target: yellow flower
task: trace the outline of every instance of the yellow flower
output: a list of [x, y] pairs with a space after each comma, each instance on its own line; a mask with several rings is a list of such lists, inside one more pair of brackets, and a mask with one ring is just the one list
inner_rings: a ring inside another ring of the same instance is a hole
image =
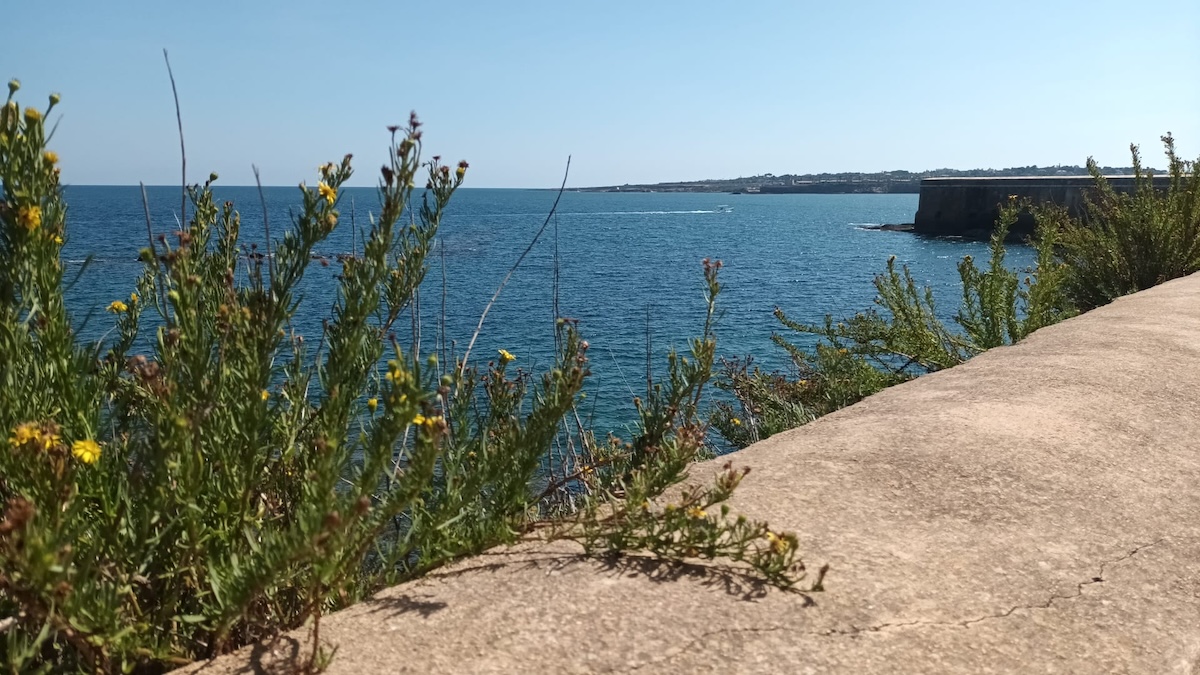
[[734, 417], [730, 420], [732, 425], [737, 426], [741, 426], [742, 422], [739, 418]]
[[839, 354], [844, 355], [848, 354], [848, 349], [844, 348], [840, 348], [838, 351]]
[[500, 349], [498, 352], [502, 363], [507, 363], [515, 360], [516, 358], [513, 354], [508, 351], [504, 349]]
[[439, 415], [427, 417], [421, 414], [417, 414], [414, 418], [412, 423], [415, 425], [420, 425], [425, 427], [428, 432], [434, 432], [439, 424], [443, 423], [443, 417]]
[[128, 311], [128, 306], [123, 302], [119, 300], [114, 301], [108, 306], [107, 311], [114, 313], [122, 313]]
[[29, 125], [35, 123], [41, 119], [41, 113], [36, 109], [32, 107], [27, 107], [24, 112], [25, 119]]
[[35, 422], [26, 422], [17, 426], [8, 441], [13, 448], [18, 448], [32, 444], [36, 449], [44, 452], [48, 451], [60, 442], [60, 436], [53, 431], [53, 424], [49, 430]]
[[43, 432], [41, 438], [42, 450], [47, 452], [60, 442], [61, 438], [57, 433], [47, 433]]
[[54, 243], [59, 245], [63, 244], [64, 241], [62, 237], [58, 235], [55, 235], [53, 239]]
[[266, 402], [269, 398], [269, 394], [268, 390], [265, 390], [265, 389], [261, 391], [261, 400]]
[[377, 408], [378, 404], [378, 399], [373, 397], [367, 400], [367, 406], [371, 412], [375, 412]]
[[131, 304], [135, 304], [139, 301], [139, 297], [137, 293], [136, 292], [132, 292], [130, 296], [130, 302]]
[[96, 441], [89, 439], [74, 441], [72, 448], [72, 454], [81, 461], [87, 464], [92, 464], [99, 460], [101, 453], [101, 447]]
[[694, 519], [705, 519], [707, 515], [705, 511], [699, 507], [694, 506], [687, 509], [687, 515]]
[[788, 538], [779, 536], [769, 530], [766, 534], [766, 538], [770, 545], [771, 550], [778, 554], [785, 554], [791, 547], [791, 542]]
[[323, 182], [320, 182], [318, 188], [320, 196], [324, 198], [329, 205], [333, 205], [337, 195], [336, 189]]
[[40, 439], [41, 435], [41, 430], [39, 426], [32, 422], [27, 422], [19, 425], [15, 428], [12, 435], [9, 439], [10, 445], [15, 448], [22, 446], [32, 441]]
[[41, 226], [42, 220], [42, 212], [40, 206], [21, 206], [18, 211], [18, 221], [20, 225], [30, 232], [34, 231]]
[[46, 163], [52, 165], [57, 164], [59, 158], [56, 152], [51, 151], [47, 151], [42, 154]]
[[388, 371], [385, 375], [386, 380], [398, 386], [405, 384], [412, 378], [407, 372], [403, 371], [397, 361], [392, 360], [388, 362]]

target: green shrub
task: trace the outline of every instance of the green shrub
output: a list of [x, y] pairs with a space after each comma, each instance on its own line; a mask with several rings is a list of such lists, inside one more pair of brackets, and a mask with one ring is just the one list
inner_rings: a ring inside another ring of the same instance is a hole
[[[788, 329], [820, 338], [812, 354], [776, 335], [772, 338], [787, 351], [799, 374], [796, 378], [760, 371], [747, 359], [727, 362], [717, 386], [730, 392], [735, 401], [716, 403], [711, 422], [729, 442], [739, 447], [848, 405], [875, 391], [915, 376], [955, 365], [987, 349], [1017, 342], [1034, 330], [1129, 294], [1200, 270], [1200, 161], [1185, 161], [1177, 155], [1171, 134], [1162, 137], [1169, 166], [1166, 189], [1156, 185], [1153, 173], [1143, 170], [1137, 146], [1131, 146], [1136, 188], [1130, 193], [1117, 192], [1108, 183], [1092, 158], [1087, 161], [1096, 186], [1082, 219], [1073, 218], [1056, 205], [1018, 202], [1014, 196], [1001, 209], [986, 269], [978, 268], [969, 255], [958, 265], [964, 297], [953, 328], [939, 320], [930, 288], [919, 289], [906, 268], [898, 272], [892, 259], [885, 273], [875, 278], [877, 307], [838, 323], [828, 316], [822, 326], [793, 322], [778, 308], [775, 317]], [[1031, 211], [1036, 223], [1037, 262], [1023, 277], [1005, 266], [1004, 238], [1022, 208]]]
[[[774, 316], [786, 329], [819, 338], [811, 353], [775, 333], [771, 339], [787, 352], [798, 374], [794, 377], [760, 371], [749, 359], [727, 361], [717, 386], [731, 393], [734, 402], [717, 401], [710, 422], [733, 445], [741, 447], [859, 401], [866, 396], [919, 375], [954, 366], [987, 349], [1016, 342], [1038, 328], [1064, 319], [1074, 311], [1064, 292], [1065, 269], [1055, 256], [1057, 228], [1065, 216], [1053, 206], [1037, 206], [1012, 199], [1002, 207], [991, 241], [988, 267], [981, 269], [969, 255], [957, 266], [964, 294], [953, 329], [939, 319], [931, 288], [919, 289], [906, 266], [897, 271], [894, 257], [888, 261], [886, 272], [875, 277], [876, 307], [839, 322], [828, 315], [822, 325], [794, 322], [778, 307]], [[1032, 209], [1039, 223], [1036, 239], [1037, 263], [1023, 276], [1005, 266], [1005, 238], [1022, 209]]]
[[[1060, 206], [1019, 202], [1014, 195], [1001, 207], [986, 269], [978, 267], [969, 255], [958, 266], [962, 287], [962, 303], [951, 328], [939, 319], [931, 289], [918, 289], [907, 267], [898, 273], [892, 258], [885, 273], [875, 277], [876, 307], [838, 323], [828, 316], [821, 326], [794, 322], [777, 308], [774, 315], [785, 328], [820, 340], [810, 353], [776, 334], [772, 339], [789, 354], [798, 376], [758, 370], [750, 357], [725, 362], [717, 386], [729, 392], [733, 401], [717, 401], [710, 423], [735, 447], [743, 447], [786, 429], [800, 426], [893, 384], [958, 364], [985, 350], [1015, 343], [1035, 331], [1128, 294], [1200, 271], [1200, 159], [1186, 162], [1177, 155], [1171, 134], [1163, 137], [1169, 177], [1165, 191], [1142, 166], [1137, 145], [1130, 145], [1136, 182], [1132, 193], [1116, 192], [1090, 157], [1087, 164], [1096, 186], [1082, 219], [1071, 218]], [[1037, 225], [1034, 239], [1037, 261], [1023, 276], [1004, 266], [1007, 231], [1022, 210], [1031, 211]]]
[[[312, 263], [312, 251], [339, 226], [338, 194], [352, 172], [351, 157], [321, 166], [316, 189], [301, 185], [293, 225], [260, 256], [243, 244], [234, 204], [215, 202], [209, 182], [188, 189], [192, 215], [174, 237], [151, 238], [141, 255], [145, 268], [129, 298], [111, 301], [118, 336], [106, 346], [80, 343], [63, 300], [62, 245], [68, 234], [56, 154], [45, 149], [44, 113], [13, 102], [14, 82], [0, 116], [0, 423], [9, 435], [0, 452], [0, 662], [10, 671], [159, 672], [311, 622], [313, 652], [299, 667], [314, 669], [324, 662], [319, 633], [321, 615], [460, 556], [541, 533], [538, 523], [550, 513], [564, 518], [552, 531], [598, 553], [642, 548], [667, 558], [727, 556], [777, 585], [792, 586], [803, 574], [792, 537], [753, 522], [704, 511], [725, 500], [740, 479], [728, 471], [709, 487], [687, 487], [682, 502], [654, 508], [651, 500], [686, 477], [686, 466], [702, 451], [705, 428], [696, 414], [716, 346], [711, 327], [719, 264], [706, 265], [710, 321], [686, 357], [669, 354], [667, 382], [653, 385], [639, 407], [641, 432], [631, 441], [594, 445], [585, 430], [574, 436], [584, 450], [567, 458], [561, 479], [537, 491], [543, 463], [570, 433], [567, 424], [588, 374], [587, 345], [571, 322], [560, 321], [554, 367], [539, 377], [509, 370], [514, 357], [506, 351], [481, 371], [460, 362], [451, 368], [402, 344], [392, 333], [426, 274], [425, 260], [444, 212], [468, 167], [420, 161], [421, 133], [416, 117], [391, 143], [379, 183], [380, 214], [361, 235], [361, 254], [341, 258], [336, 301], [318, 339], [296, 333], [291, 321], [302, 308], [297, 289]], [[150, 352], [131, 353], [148, 327]]]
[[1110, 302], [1114, 299], [1200, 270], [1200, 174], [1197, 162], [1183, 160], [1176, 154], [1173, 137], [1169, 134], [1162, 138], [1168, 163], [1169, 182], [1166, 190], [1155, 187], [1153, 174], [1142, 169], [1138, 146], [1130, 145], [1137, 186], [1132, 193], [1118, 193], [1106, 181], [1094, 160], [1089, 157], [1088, 166], [1096, 185], [1094, 198], [1089, 200], [1085, 219], [1063, 222], [1060, 255], [1069, 270], [1066, 281], [1069, 297], [1083, 311]]

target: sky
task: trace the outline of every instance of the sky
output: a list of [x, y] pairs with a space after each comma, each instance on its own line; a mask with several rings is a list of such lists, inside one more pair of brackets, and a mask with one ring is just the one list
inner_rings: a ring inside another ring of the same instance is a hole
[[1149, 165], [1163, 166], [1159, 136], [1172, 131], [1184, 156], [1200, 156], [1200, 3], [1196, 0], [905, 0], [712, 2], [655, 0], [598, 2], [498, 0], [352, 2], [206, 0], [202, 3], [51, 1], [6, 2], [0, 27], [0, 75], [21, 78], [20, 104], [44, 106], [47, 94], [60, 91], [64, 99], [51, 118], [61, 124], [52, 145], [62, 159], [64, 182], [76, 184], [173, 184], [179, 181], [178, 141], [172, 95], [161, 51], [167, 48], [178, 85], [191, 183], [216, 170], [226, 185], [251, 185], [256, 164], [268, 186], [315, 182], [317, 165], [352, 152], [359, 170], [351, 184], [374, 185], [386, 153], [387, 125], [404, 122], [412, 109], [425, 121], [425, 154], [469, 161], [468, 187], [558, 187], [569, 154], [571, 187], [794, 173], [1082, 164], [1089, 155], [1108, 165], [1128, 166], [1130, 143], [1139, 143]]

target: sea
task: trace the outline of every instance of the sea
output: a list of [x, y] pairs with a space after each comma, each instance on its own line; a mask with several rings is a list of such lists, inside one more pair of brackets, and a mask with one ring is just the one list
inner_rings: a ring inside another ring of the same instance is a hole
[[[469, 360], [483, 365], [503, 348], [518, 357], [513, 366], [539, 372], [553, 366], [556, 270], [558, 314], [575, 320], [589, 345], [591, 375], [581, 409], [600, 438], [610, 431], [627, 436], [636, 417], [631, 398], [645, 393], [647, 372], [661, 378], [668, 349], [687, 350], [687, 340], [702, 333], [705, 307], [702, 259], [722, 261], [716, 330], [719, 357], [752, 356], [761, 367], [787, 371], [792, 364], [770, 337], [782, 329], [772, 315], [777, 306], [797, 321], [820, 322], [827, 314], [839, 319], [874, 306], [873, 280], [891, 256], [909, 267], [918, 283], [933, 288], [940, 316], [949, 321], [962, 301], [957, 265], [964, 256], [987, 257], [986, 243], [871, 229], [879, 224], [912, 222], [919, 198], [915, 194], [785, 195], [698, 193], [632, 193], [564, 192], [553, 215], [546, 220], [559, 193], [548, 190], [462, 188], [454, 195], [428, 260], [429, 270], [420, 292], [418, 316], [402, 318], [399, 337], [410, 350], [412, 318], [420, 318], [422, 353], [436, 350], [442, 325], [448, 347], [461, 357], [485, 308], [524, 250], [529, 250], [487, 315]], [[82, 339], [111, 340], [113, 317], [101, 311], [114, 299], [127, 299], [142, 268], [137, 253], [148, 243], [141, 189], [136, 186], [69, 186], [66, 245], [68, 303]], [[362, 245], [361, 232], [380, 208], [374, 188], [345, 188], [340, 195], [341, 223], [317, 251], [331, 260]], [[338, 264], [312, 265], [301, 287], [302, 300], [294, 326], [310, 339], [320, 339], [322, 321], [331, 314]], [[259, 191], [253, 187], [216, 187], [218, 201], [232, 200], [242, 216], [242, 242], [264, 250], [265, 233]], [[180, 187], [147, 187], [152, 229], [157, 234], [179, 230]], [[301, 202], [297, 187], [268, 187], [262, 191], [272, 235], [278, 239]], [[1008, 263], [1018, 269], [1033, 263], [1031, 249], [1010, 245]], [[811, 347], [812, 338], [782, 331], [794, 343]]]

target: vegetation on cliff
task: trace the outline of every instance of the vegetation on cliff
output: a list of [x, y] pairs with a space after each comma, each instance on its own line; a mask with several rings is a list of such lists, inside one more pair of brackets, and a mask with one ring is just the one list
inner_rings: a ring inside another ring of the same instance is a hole
[[[330, 656], [320, 641], [320, 617], [390, 585], [491, 546], [531, 539], [573, 540], [591, 555], [643, 551], [664, 559], [714, 559], [783, 588], [821, 590], [824, 568], [808, 579], [794, 536], [732, 514], [725, 504], [746, 474], [727, 465], [711, 483], [679, 487], [690, 464], [705, 453], [704, 397], [716, 364], [715, 319], [720, 263], [704, 261], [707, 319], [684, 353], [667, 353], [666, 376], [634, 401], [639, 421], [629, 439], [599, 436], [576, 421], [575, 408], [589, 373], [588, 344], [573, 321], [558, 321], [555, 363], [544, 373], [526, 372], [506, 349], [481, 366], [421, 350], [416, 335], [400, 335], [445, 211], [469, 168], [421, 160], [422, 132], [415, 116], [392, 133], [379, 179], [379, 214], [358, 234], [362, 253], [341, 258], [337, 298], [318, 336], [295, 331], [292, 317], [315, 310], [298, 295], [318, 244], [345, 223], [339, 209], [341, 188], [354, 170], [351, 156], [320, 166], [313, 187], [300, 184], [295, 219], [277, 238], [247, 246], [235, 205], [216, 202], [211, 189], [218, 176], [183, 191], [177, 232], [156, 235], [148, 214], [142, 274], [104, 308], [114, 327], [103, 344], [82, 342], [64, 300], [65, 271], [60, 252], [70, 234], [57, 154], [49, 149], [46, 117], [60, 98], [43, 110], [17, 105], [15, 80], [0, 114], [0, 558], [0, 663], [10, 672], [159, 672], [307, 624], [313, 640], [303, 668], [318, 669]], [[776, 335], [800, 376], [760, 372], [749, 359], [727, 362], [718, 382], [734, 399], [717, 405], [711, 423], [734, 445], [744, 445], [852, 403], [884, 387], [948, 367], [1110, 299], [1200, 269], [1199, 181], [1195, 163], [1178, 159], [1168, 135], [1171, 188], [1162, 194], [1146, 179], [1132, 196], [1106, 192], [1100, 168], [1089, 164], [1099, 188], [1085, 227], [1057, 210], [1012, 200], [1002, 208], [988, 263], [960, 262], [964, 302], [951, 327], [938, 320], [933, 296], [892, 260], [876, 279], [877, 307], [844, 320], [808, 326], [776, 311], [781, 326], [820, 339], [811, 353]], [[1021, 274], [1005, 265], [1004, 235], [1023, 208], [1038, 218], [1037, 263]]]
[[[1089, 158], [1088, 167], [1096, 187], [1083, 219], [1072, 218], [1061, 208], [1011, 200], [1001, 205], [987, 267], [981, 270], [969, 256], [961, 260], [962, 304], [952, 326], [939, 320], [931, 288], [919, 289], [906, 267], [897, 272], [894, 259], [888, 261], [886, 272], [876, 277], [876, 307], [837, 322], [831, 315], [820, 325], [798, 324], [777, 307], [775, 317], [786, 330], [819, 338], [813, 351], [805, 351], [777, 333], [772, 339], [788, 353], [797, 374], [761, 371], [750, 358], [725, 361], [717, 386], [731, 393], [730, 400], [716, 402], [710, 421], [727, 441], [739, 448], [851, 404], [886, 387], [957, 364], [987, 349], [1017, 342], [1035, 330], [1126, 295], [1200, 270], [1200, 164], [1179, 158], [1171, 135], [1163, 136], [1170, 180], [1167, 190], [1155, 189], [1152, 172], [1142, 168], [1138, 147], [1130, 146], [1137, 186], [1132, 194], [1115, 193], [1103, 178], [1106, 171]], [[1005, 266], [1005, 236], [1023, 211], [1031, 212], [1037, 225], [1031, 243], [1037, 250], [1037, 262], [1021, 275]]]
[[1172, 135], [1162, 136], [1168, 165], [1169, 186], [1165, 191], [1155, 188], [1151, 171], [1142, 169], [1139, 148], [1130, 146], [1137, 186], [1132, 193], [1117, 193], [1107, 183], [1102, 169], [1090, 160], [1088, 164], [1096, 186], [1095, 198], [1089, 201], [1085, 219], [1064, 222], [1061, 234], [1061, 257], [1070, 273], [1066, 280], [1068, 294], [1082, 311], [1110, 302], [1114, 299], [1200, 270], [1200, 170], [1200, 161], [1187, 161], [1177, 155]]
[[156, 235], [148, 214], [142, 273], [126, 295], [107, 304], [113, 338], [99, 345], [80, 341], [65, 303], [62, 246], [70, 235], [57, 155], [47, 147], [46, 115], [60, 102], [56, 95], [45, 110], [18, 107], [14, 80], [0, 115], [0, 448], [0, 664], [7, 672], [156, 672], [217, 654], [307, 623], [313, 648], [303, 667], [316, 670], [329, 658], [319, 638], [320, 616], [466, 554], [529, 537], [571, 539], [597, 555], [641, 549], [663, 558], [723, 558], [771, 583], [792, 589], [805, 575], [794, 536], [730, 514], [724, 504], [744, 474], [727, 467], [711, 484], [686, 487], [675, 501], [659, 500], [705, 447], [699, 404], [712, 372], [719, 263], [705, 263], [708, 321], [685, 355], [668, 353], [667, 380], [648, 384], [633, 438], [596, 443], [593, 432], [568, 423], [588, 374], [587, 344], [572, 321], [558, 321], [558, 352], [550, 370], [536, 375], [514, 366], [519, 357], [504, 349], [484, 366], [443, 361], [397, 333], [426, 272], [425, 258], [469, 166], [421, 160], [422, 132], [415, 116], [393, 133], [379, 179], [379, 214], [359, 234], [361, 254], [341, 258], [337, 299], [319, 335], [302, 335], [292, 327], [297, 312], [325, 312], [304, 302], [299, 292], [316, 246], [344, 223], [338, 193], [353, 171], [351, 156], [320, 166], [313, 187], [301, 184], [293, 223], [276, 238], [247, 246], [235, 205], [213, 200], [215, 176], [186, 189], [178, 232]]

